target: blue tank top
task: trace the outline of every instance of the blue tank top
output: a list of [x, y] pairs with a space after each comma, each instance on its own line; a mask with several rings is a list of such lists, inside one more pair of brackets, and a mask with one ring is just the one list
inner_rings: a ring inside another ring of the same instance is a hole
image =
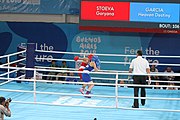
[[94, 70], [94, 67], [93, 67], [88, 64], [84, 69], [85, 70], [90, 71], [90, 72]]

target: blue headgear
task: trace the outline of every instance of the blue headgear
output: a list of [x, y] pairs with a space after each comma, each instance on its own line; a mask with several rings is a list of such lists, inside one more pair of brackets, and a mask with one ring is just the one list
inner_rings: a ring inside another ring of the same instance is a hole
[[91, 61], [95, 62], [97, 68], [100, 69], [100, 64], [101, 64], [99, 59], [98, 56], [95, 55], [93, 56]]

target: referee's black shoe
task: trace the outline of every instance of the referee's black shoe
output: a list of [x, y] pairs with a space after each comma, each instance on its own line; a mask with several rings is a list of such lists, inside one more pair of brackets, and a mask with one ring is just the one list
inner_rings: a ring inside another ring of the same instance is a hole
[[133, 104], [132, 108], [140, 108], [138, 106], [134, 106]]

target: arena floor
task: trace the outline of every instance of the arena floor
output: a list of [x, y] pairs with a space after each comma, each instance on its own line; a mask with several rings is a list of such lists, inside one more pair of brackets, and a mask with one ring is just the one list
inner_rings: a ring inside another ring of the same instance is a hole
[[[172, 112], [154, 111], [132, 110], [101, 108], [81, 107], [63, 106], [54, 106], [53, 104], [70, 105], [74, 105], [105, 106], [115, 106], [115, 98], [105, 98], [93, 97], [89, 99], [82, 96], [51, 95], [43, 94], [37, 94], [37, 102], [47, 102], [52, 105], [27, 104], [14, 102], [13, 101], [26, 101], [33, 102], [34, 98], [33, 97], [33, 93], [12, 92], [8, 92], [0, 91], [0, 95], [6, 97], [6, 98], [10, 97], [12, 98], [12, 102], [10, 106], [12, 113], [12, 117], [8, 118], [8, 117], [4, 118], [7, 120], [62, 120], [94, 120], [95, 117], [98, 120], [140, 120], [179, 120], [180, 116], [180, 112]], [[78, 90], [81, 86], [80, 85], [64, 84], [57, 84], [37, 83], [37, 88], [36, 86], [37, 91], [50, 92], [57, 92], [70, 94], [71, 93], [75, 94], [79, 94]], [[172, 101], [168, 100], [147, 100], [145, 106], [140, 106], [140, 108], [145, 108], [150, 109], [148, 108], [159, 109], [168, 109], [179, 110], [180, 106], [180, 101], [176, 100]], [[166, 90], [146, 89], [147, 97], [173, 98], [180, 98], [180, 91], [176, 90]], [[12, 82], [7, 84], [0, 86], [0, 90], [1, 89], [24, 90], [33, 91], [33, 84], [25, 82], [21, 83]], [[102, 86], [95, 86], [93, 90], [93, 95], [115, 95], [114, 87]], [[134, 99], [119, 99], [119, 107], [131, 108]], [[119, 87], [119, 96], [133, 96], [133, 88], [125, 88]]]

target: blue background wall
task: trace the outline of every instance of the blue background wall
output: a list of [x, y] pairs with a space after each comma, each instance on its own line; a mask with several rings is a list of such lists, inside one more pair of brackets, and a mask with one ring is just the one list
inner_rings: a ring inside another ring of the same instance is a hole
[[[155, 56], [164, 55], [180, 55], [180, 46], [179, 48], [180, 40], [180, 35], [176, 34], [158, 34], [136, 33], [118, 33], [106, 32], [84, 31], [79, 31], [78, 24], [67, 24], [45, 23], [32, 23], [4, 22], [0, 22], [0, 40], [1, 42], [0, 46], [1, 48], [0, 55], [11, 53], [17, 51], [17, 46], [21, 43], [36, 43], [36, 48], [41, 50], [56, 51], [61, 51], [84, 52], [89, 53], [120, 54], [135, 55], [137, 49], [142, 49], [145, 55], [157, 55]], [[70, 55], [56, 54], [48, 54], [42, 53], [35, 56], [40, 58], [45, 57], [60, 58], [73, 59], [74, 56]], [[101, 68], [105, 69], [128, 70], [129, 65], [124, 64], [122, 65], [116, 65], [102, 64]], [[127, 61], [125, 62], [131, 61], [132, 58], [128, 57], [100, 57], [100, 59], [107, 61], [117, 61], [122, 62]], [[152, 61], [157, 60], [161, 63], [179, 63], [180, 61], [179, 59], [151, 58], [147, 59], [152, 62]], [[159, 70], [163, 72], [166, 66], [158, 66]], [[172, 68], [176, 71], [180, 70], [179, 66]], [[74, 63], [68, 63], [69, 67], [74, 67]], [[47, 60], [46, 62], [37, 61], [38, 63], [47, 64]]]

